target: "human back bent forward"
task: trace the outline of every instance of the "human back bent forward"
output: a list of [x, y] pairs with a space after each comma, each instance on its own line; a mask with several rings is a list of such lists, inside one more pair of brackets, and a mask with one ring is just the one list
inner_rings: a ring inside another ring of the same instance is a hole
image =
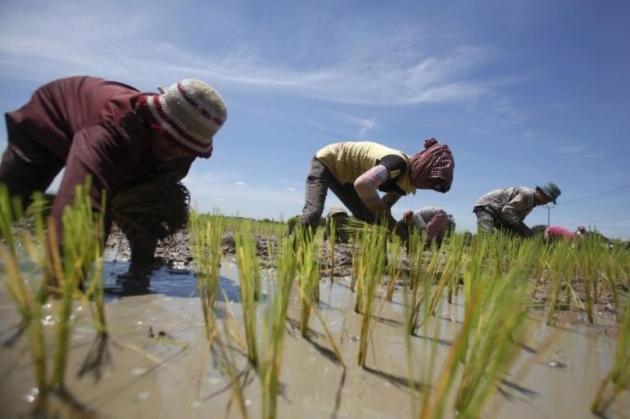
[[[330, 188], [357, 219], [370, 223], [375, 223], [379, 220], [384, 220], [391, 229], [396, 223], [391, 214], [391, 208], [401, 197], [410, 193], [415, 194], [416, 189], [431, 189], [445, 193], [450, 189], [453, 178], [454, 161], [450, 150], [447, 145], [440, 144], [432, 138], [425, 141], [425, 149], [410, 157], [400, 151], [378, 143], [365, 141], [335, 143], [320, 149], [313, 158], [305, 187], [305, 204], [300, 220], [302, 225], [309, 226], [313, 229], [318, 225], [323, 211], [328, 190]], [[381, 199], [379, 191], [386, 193]]]
[[[28, 103], [17, 110], [6, 114], [8, 146], [3, 155], [0, 167], [0, 183], [4, 183], [12, 195], [20, 197], [27, 206], [34, 191], [45, 191], [61, 169], [65, 170], [58, 192], [54, 200], [52, 213], [56, 226], [60, 230], [62, 210], [74, 200], [75, 187], [83, 183], [87, 176], [91, 177], [90, 197], [94, 211], [106, 210], [106, 231], [111, 224], [111, 201], [120, 193], [147, 182], [155, 182], [160, 174], [170, 173], [175, 181], [185, 177], [195, 157], [209, 158], [212, 153], [214, 136], [226, 120], [227, 114], [224, 102], [213, 88], [198, 80], [184, 80], [171, 86], [160, 94], [144, 93], [126, 84], [88, 76], [78, 76], [53, 81], [36, 90]], [[156, 240], [143, 241], [131, 241], [132, 262], [150, 262], [153, 258]], [[105, 195], [105, 209], [101, 208], [101, 195]]]

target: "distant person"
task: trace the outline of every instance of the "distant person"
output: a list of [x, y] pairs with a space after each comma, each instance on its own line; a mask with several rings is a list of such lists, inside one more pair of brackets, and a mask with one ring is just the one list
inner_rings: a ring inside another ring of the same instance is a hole
[[[432, 138], [425, 141], [424, 150], [410, 157], [401, 151], [373, 142], [344, 142], [331, 144], [319, 150], [312, 160], [305, 188], [305, 204], [300, 220], [301, 224], [315, 229], [323, 211], [328, 190], [330, 188], [357, 219], [373, 224], [380, 220], [387, 222], [389, 228], [393, 229], [397, 223], [391, 214], [391, 208], [401, 197], [410, 193], [415, 194], [416, 189], [430, 189], [444, 193], [450, 189], [453, 178], [454, 160], [449, 147]], [[379, 197], [379, 191], [386, 193], [383, 197]]]
[[445, 212], [443, 209], [435, 206], [427, 206], [415, 211], [407, 211], [404, 213], [401, 221], [405, 226], [418, 229], [425, 232], [425, 239], [424, 243], [425, 247], [429, 247], [433, 241], [439, 248], [444, 238], [454, 224], [453, 217]]
[[551, 202], [555, 203], [561, 191], [554, 183], [549, 182], [534, 189], [526, 187], [511, 187], [494, 190], [483, 196], [476, 202], [473, 212], [477, 215], [478, 233], [492, 233], [498, 230], [508, 231], [524, 237], [531, 237], [531, 230], [523, 221], [533, 208]]
[[559, 226], [550, 226], [545, 229], [544, 234], [544, 242], [550, 243], [561, 240], [572, 240], [576, 237], [576, 233], [566, 228]]
[[336, 242], [347, 242], [349, 239], [349, 232], [347, 229], [350, 218], [349, 214], [345, 211], [343, 207], [337, 206], [333, 206], [329, 211], [326, 217], [326, 229], [324, 235], [324, 239], [328, 239], [332, 231], [333, 224], [335, 229], [335, 236], [334, 238]]
[[[73, 203], [76, 186], [84, 183], [87, 176], [91, 176], [91, 188], [89, 192], [94, 211], [101, 212], [101, 194], [105, 193], [106, 233], [111, 225], [111, 202], [118, 194], [147, 183], [154, 183], [167, 178], [176, 183], [185, 176], [196, 157], [210, 158], [213, 148], [213, 137], [225, 122], [227, 116], [225, 104], [215, 89], [200, 80], [183, 80], [158, 93], [144, 93], [123, 83], [87, 76], [78, 76], [53, 81], [37, 89], [28, 103], [17, 110], [6, 114], [8, 146], [3, 155], [0, 167], [0, 183], [4, 183], [12, 195], [21, 197], [25, 207], [29, 203], [33, 192], [46, 190], [58, 173], [65, 168], [62, 181], [53, 203], [52, 215], [59, 229], [64, 208]], [[146, 234], [130, 238], [132, 271], [140, 272], [152, 264], [157, 241], [147, 230]], [[159, 208], [166, 218], [171, 208]], [[189, 198], [187, 192], [179, 195], [184, 199]], [[163, 191], [173, 190], [165, 187]]]

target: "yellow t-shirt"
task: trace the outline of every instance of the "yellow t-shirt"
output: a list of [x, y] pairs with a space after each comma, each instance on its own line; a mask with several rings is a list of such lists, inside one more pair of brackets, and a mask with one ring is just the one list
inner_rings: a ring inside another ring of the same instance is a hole
[[[407, 156], [403, 152], [374, 142], [363, 141], [361, 142], [344, 142], [331, 144], [321, 149], [316, 153], [315, 157], [331, 171], [333, 175], [340, 183], [353, 184], [356, 179], [368, 170], [376, 166], [386, 155], [394, 155], [402, 157], [409, 168], [409, 161]], [[409, 169], [395, 182], [404, 192], [415, 194], [416, 189], [411, 182], [409, 176]], [[390, 178], [395, 178], [400, 175], [399, 171], [390, 172]]]

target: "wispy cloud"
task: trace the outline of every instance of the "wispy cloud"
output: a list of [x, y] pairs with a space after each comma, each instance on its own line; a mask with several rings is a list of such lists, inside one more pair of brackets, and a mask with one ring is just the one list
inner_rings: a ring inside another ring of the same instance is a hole
[[[154, 28], [165, 24], [159, 15], [146, 15], [129, 23], [123, 31], [91, 31], [90, 28], [120, 28], [120, 21], [129, 19], [130, 12], [110, 10], [100, 13], [73, 14], [72, 19], [67, 16], [67, 7], [57, 12], [53, 9], [38, 14], [0, 17], [0, 72], [4, 77], [13, 76], [20, 70], [20, 77], [40, 80], [64, 74], [89, 73], [121, 78], [126, 81], [162, 82], [192, 75], [220, 84], [287, 91], [293, 94], [328, 101], [358, 104], [392, 105], [426, 103], [477, 102], [479, 98], [492, 94], [488, 84], [471, 78], [471, 73], [488, 60], [488, 51], [476, 46], [459, 46], [440, 54], [415, 52], [412, 45], [403, 50], [392, 45], [390, 54], [382, 53], [387, 48], [379, 48], [377, 54], [364, 51], [337, 61], [305, 66], [300, 63], [266, 58], [263, 51], [248, 46], [231, 52], [200, 50], [160, 39]], [[368, 131], [371, 127], [370, 121], [366, 120], [360, 130]], [[383, 46], [388, 44], [387, 37], [380, 36], [379, 44]], [[390, 39], [400, 43], [400, 34]]]
[[580, 153], [584, 151], [587, 147], [583, 144], [565, 144], [567, 145], [562, 145], [555, 147], [556, 151], [563, 153], [570, 154]]
[[357, 117], [343, 113], [337, 112], [334, 114], [340, 117], [340, 118], [353, 124], [358, 125], [359, 129], [356, 136], [358, 138], [364, 138], [368, 131], [376, 127], [376, 120], [373, 118], [363, 118]]

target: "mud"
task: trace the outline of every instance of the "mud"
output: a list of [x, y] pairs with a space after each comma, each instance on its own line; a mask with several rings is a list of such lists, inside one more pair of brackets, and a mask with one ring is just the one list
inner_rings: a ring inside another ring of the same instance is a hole
[[[80, 379], [77, 375], [95, 337], [87, 309], [79, 304], [74, 309], [75, 322], [67, 378], [68, 391], [83, 405], [90, 416], [109, 418], [171, 418], [241, 417], [231, 402], [228, 383], [207, 348], [203, 321], [188, 249], [183, 235], [175, 245], [162, 245], [158, 252], [165, 264], [155, 271], [145, 287], [130, 288], [120, 284], [119, 275], [128, 270], [128, 249], [112, 240], [106, 252], [107, 315], [110, 328], [109, 348], [112, 362], [99, 381], [88, 375]], [[319, 311], [338, 344], [346, 365], [342, 366], [332, 355], [332, 349], [316, 317], [311, 317], [311, 338], [303, 339], [296, 327], [300, 315], [296, 298], [291, 303], [281, 378], [283, 391], [277, 407], [281, 418], [416, 418], [411, 406], [419, 397], [417, 390], [430, 391], [430, 383], [423, 382], [418, 371], [410, 377], [402, 328], [403, 307], [400, 289], [396, 292], [392, 303], [385, 302], [379, 295], [373, 317], [372, 339], [368, 354], [368, 368], [362, 369], [356, 365], [361, 317], [353, 312], [354, 299], [348, 276], [336, 276], [332, 285], [325, 274], [320, 286]], [[612, 365], [616, 330], [614, 316], [605, 310], [596, 312], [596, 326], [589, 326], [568, 314], [561, 317], [555, 327], [545, 326], [541, 320], [542, 314], [534, 310], [531, 316], [532, 333], [523, 346], [522, 357], [485, 408], [483, 417], [512, 418], [590, 418], [589, 407], [600, 382]], [[31, 409], [34, 387], [27, 341], [23, 336], [14, 345], [0, 349], [0, 418], [23, 417]], [[457, 299], [454, 304], [443, 304], [431, 327], [440, 329], [438, 336], [420, 334], [412, 338], [415, 369], [434, 363], [437, 376], [445, 356], [461, 325], [462, 305]], [[240, 313], [238, 274], [232, 254], [234, 245], [227, 236], [223, 244], [227, 256], [222, 264], [220, 286], [226, 293], [217, 302], [217, 316], [223, 320], [229, 311], [239, 319]], [[258, 417], [261, 411], [260, 382], [241, 356], [237, 360], [249, 383], [245, 389], [246, 403], [250, 417]], [[20, 320], [3, 289], [0, 293], [0, 331], [6, 331]], [[626, 391], [609, 412], [611, 418], [630, 418], [630, 396]], [[51, 334], [56, 324], [55, 303], [46, 305], [45, 327]], [[438, 346], [437, 358], [430, 361], [427, 355], [433, 344]], [[60, 416], [73, 417], [76, 410], [65, 407]], [[264, 259], [269, 243], [259, 244], [260, 256]], [[262, 275], [268, 279], [272, 272], [265, 268]]]

